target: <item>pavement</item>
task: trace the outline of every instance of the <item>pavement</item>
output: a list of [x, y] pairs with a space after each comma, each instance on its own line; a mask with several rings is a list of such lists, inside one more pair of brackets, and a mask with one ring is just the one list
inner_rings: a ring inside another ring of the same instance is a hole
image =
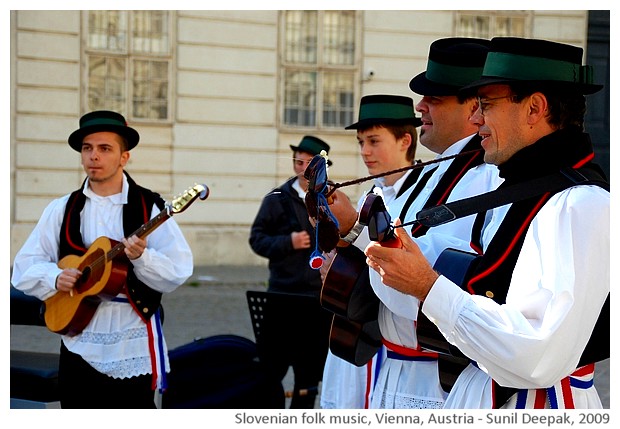
[[[173, 293], [164, 296], [163, 303], [165, 312], [164, 331], [169, 350], [193, 341], [194, 339], [223, 334], [232, 334], [242, 336], [255, 341], [251, 320], [246, 298], [246, 290], [267, 290], [268, 270], [266, 266], [200, 266], [195, 268], [193, 276], [182, 286]], [[42, 327], [30, 326], [11, 326], [10, 337], [10, 346], [12, 350], [19, 350], [43, 352], [59, 352], [59, 336]], [[597, 365], [595, 382], [605, 408], [609, 408], [610, 402], [609, 386], [610, 378], [610, 370], [609, 359]], [[283, 382], [285, 391], [292, 389], [292, 373], [290, 370]], [[318, 397], [315, 407], [318, 408]]]

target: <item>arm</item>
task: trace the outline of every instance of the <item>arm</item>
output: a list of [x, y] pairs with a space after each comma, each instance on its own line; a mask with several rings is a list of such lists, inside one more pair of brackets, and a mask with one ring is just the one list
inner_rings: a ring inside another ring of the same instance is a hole
[[[184, 283], [193, 274], [193, 254], [180, 228], [174, 219], [170, 218], [146, 237], [146, 247], [140, 257], [130, 260], [133, 265], [136, 277], [153, 289], [163, 293], [171, 292]], [[155, 216], [161, 211], [154, 205], [151, 217]]]
[[[430, 265], [424, 265], [414, 251], [401, 261], [410, 268], [418, 264], [420, 281], [403, 281], [403, 275], [384, 274], [383, 282], [425, 300], [422, 310], [439, 328], [449, 341], [478, 363], [480, 367], [501, 384], [523, 388], [545, 387], [553, 384], [574, 370], [588, 340], [609, 289], [609, 194], [599, 189], [580, 187], [555, 195], [539, 213], [530, 226], [514, 273], [506, 304], [500, 305], [487, 297], [470, 295], [443, 277], [424, 277], [424, 273], [429, 274]], [[391, 260], [384, 249], [373, 250], [370, 245], [367, 251], [375, 269], [393, 271], [394, 267], [384, 263], [384, 259]]]
[[62, 218], [67, 199], [67, 197], [52, 201], [46, 208], [34, 229], [14, 259], [11, 285], [29, 295], [44, 300], [52, 296], [56, 293], [55, 285], [57, 276], [63, 271], [57, 266], [58, 260], [59, 233], [62, 223]]
[[[475, 219], [475, 214], [429, 229], [425, 235], [412, 239], [432, 266], [441, 252], [447, 248], [453, 248], [465, 251], [471, 252], [470, 242], [472, 226]], [[465, 176], [458, 182], [450, 194], [447, 202], [456, 201], [496, 189], [503, 180], [499, 178], [497, 167], [487, 164], [483, 164], [467, 172]], [[371, 283], [375, 292], [386, 306], [393, 312], [400, 316], [413, 320], [417, 319], [419, 301], [410, 295], [406, 295], [381, 283], [380, 277], [377, 272], [371, 269]], [[423, 201], [416, 200], [409, 210], [403, 222], [415, 220], [417, 213], [425, 203], [427, 199]], [[406, 227], [405, 231], [409, 231], [411, 227]], [[412, 272], [406, 275], [414, 275]]]
[[289, 221], [286, 216], [278, 195], [270, 192], [263, 200], [251, 228], [250, 234], [249, 243], [254, 252], [259, 255], [269, 259], [283, 258], [289, 253], [293, 251], [293, 247], [289, 225]]

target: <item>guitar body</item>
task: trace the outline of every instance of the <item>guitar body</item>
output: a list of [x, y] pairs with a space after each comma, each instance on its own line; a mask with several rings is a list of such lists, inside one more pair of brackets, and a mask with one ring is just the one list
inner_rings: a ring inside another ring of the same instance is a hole
[[[365, 365], [381, 347], [382, 338], [377, 321], [380, 301], [374, 292], [370, 283], [369, 269], [364, 253], [353, 245], [346, 247], [339, 247], [324, 280], [321, 293], [321, 303], [324, 308], [334, 313], [330, 335], [330, 349], [333, 354], [357, 366]], [[382, 246], [401, 248], [402, 244], [390, 228], [390, 219], [381, 197], [373, 193], [369, 193], [362, 204], [359, 216], [359, 222], [369, 227], [369, 233], [377, 233], [376, 240], [381, 242]]]
[[75, 268], [81, 271], [82, 275], [76, 284], [72, 295], [69, 293], [60, 291], [45, 301], [45, 323], [50, 331], [65, 335], [74, 335], [82, 331], [92, 318], [101, 301], [113, 299], [124, 287], [128, 271], [128, 259], [123, 256], [108, 261], [106, 255], [118, 242], [105, 237], [98, 237], [83, 256], [69, 255], [59, 261], [58, 266], [63, 269], [68, 268]]
[[376, 319], [378, 313], [379, 301], [370, 284], [368, 267], [364, 253], [354, 246], [337, 248], [337, 253], [333, 260], [327, 273], [322, 287], [320, 299], [323, 307], [332, 312], [355, 322], [363, 323]]
[[336, 356], [358, 367], [362, 366], [369, 362], [379, 350], [382, 344], [382, 338], [377, 319], [362, 323], [351, 321], [334, 313], [330, 334], [329, 346], [332, 353]]

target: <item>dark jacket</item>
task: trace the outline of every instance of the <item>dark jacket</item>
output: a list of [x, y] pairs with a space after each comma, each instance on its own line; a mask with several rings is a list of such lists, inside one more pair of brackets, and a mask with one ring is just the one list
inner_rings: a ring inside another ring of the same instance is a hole
[[[309, 265], [310, 256], [315, 246], [315, 232], [309, 221], [306, 206], [292, 185], [297, 178], [293, 177], [279, 187], [273, 190], [265, 196], [251, 228], [249, 243], [255, 253], [269, 259], [269, 291], [276, 292], [299, 293], [319, 296], [321, 285], [320, 274], [318, 270], [313, 270]], [[291, 232], [306, 230], [310, 234], [312, 242], [310, 248], [294, 250], [291, 239]]]

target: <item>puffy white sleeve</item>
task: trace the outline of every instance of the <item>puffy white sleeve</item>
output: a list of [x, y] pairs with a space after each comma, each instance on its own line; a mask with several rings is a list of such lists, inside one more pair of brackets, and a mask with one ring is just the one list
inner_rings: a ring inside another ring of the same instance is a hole
[[484, 296], [470, 295], [442, 276], [437, 280], [424, 302], [422, 310], [447, 338], [500, 384], [520, 388], [536, 388], [550, 386], [574, 370], [590, 336], [610, 288], [610, 204], [609, 193], [595, 186], [579, 186], [562, 192], [554, 196], [539, 212], [529, 227], [513, 274], [505, 305], [501, 305]]

